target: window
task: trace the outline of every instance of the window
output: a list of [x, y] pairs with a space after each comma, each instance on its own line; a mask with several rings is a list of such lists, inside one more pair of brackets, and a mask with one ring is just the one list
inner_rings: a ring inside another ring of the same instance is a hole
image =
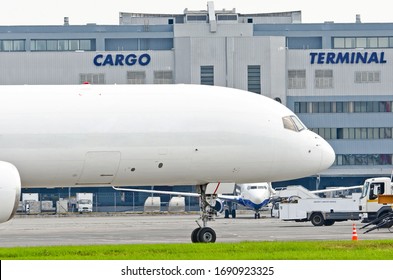
[[68, 40], [38, 40], [34, 39], [30, 41], [30, 50], [33, 51], [77, 51], [75, 50], [91, 51], [95, 50], [93, 46], [93, 44], [92, 40], [85, 39], [83, 40], [74, 39]]
[[80, 44], [80, 50], [84, 50], [87, 51], [92, 50], [91, 44], [91, 40], [80, 40], [79, 46]]
[[312, 112], [315, 113], [331, 113], [333, 111], [332, 108], [333, 103], [331, 102], [312, 102]]
[[308, 113], [308, 103], [306, 102], [295, 102], [295, 113]]
[[101, 73], [96, 74], [94, 73], [87, 73], [85, 74], [80, 74], [80, 84], [86, 83], [86, 82], [90, 84], [105, 84], [105, 74]]
[[69, 49], [72, 51], [79, 50], [79, 40], [69, 40]]
[[187, 22], [207, 22], [207, 15], [187, 15]]
[[236, 21], [238, 20], [238, 16], [235, 14], [218, 14], [217, 17], [217, 21]]
[[302, 130], [306, 129], [305, 125], [295, 116], [291, 116], [291, 118], [297, 128], [298, 131], [302, 131]]
[[287, 129], [295, 131], [301, 131], [307, 128], [305, 126], [296, 116], [288, 116], [282, 118], [284, 128]]
[[356, 71], [355, 74], [355, 83], [380, 83], [380, 71]]
[[47, 50], [50, 51], [57, 51], [58, 49], [58, 41], [56, 40], [47, 40]]
[[356, 38], [356, 47], [359, 48], [367, 48], [367, 39], [365, 38]]
[[261, 94], [261, 72], [260, 65], [248, 65], [248, 91], [253, 92], [260, 94]]
[[145, 71], [128, 71], [127, 74], [127, 83], [130, 84], [145, 84], [145, 82], [146, 76]]
[[294, 123], [293, 122], [289, 116], [288, 117], [284, 117], [282, 118], [283, 122], [283, 125], [285, 129], [294, 130], [292, 131], [297, 131], [297, 130]]
[[345, 38], [345, 48], [355, 48], [355, 38]]
[[203, 85], [214, 85], [214, 66], [202, 66], [200, 67], [201, 83]]
[[362, 128], [312, 128], [312, 132], [313, 131], [318, 134], [322, 137], [326, 139], [354, 139], [363, 140], [384, 139], [392, 139], [392, 134], [393, 128], [389, 127], [381, 128]]
[[172, 84], [173, 82], [173, 72], [171, 71], [154, 71], [154, 84]]
[[47, 43], [46, 45], [47, 41], [45, 40], [36, 40], [36, 50], [39, 51], [46, 51], [47, 49]]
[[342, 154], [341, 156], [339, 153], [336, 157], [335, 165], [391, 165], [392, 163], [392, 154]]
[[349, 111], [349, 102], [336, 102], [336, 113], [348, 113]]
[[333, 48], [345, 48], [345, 42], [344, 38], [333, 38]]
[[388, 48], [389, 46], [389, 38], [387, 37], [379, 37], [378, 40], [378, 47], [381, 48]]
[[67, 40], [59, 40], [58, 43], [58, 50], [61, 51], [68, 51], [69, 49], [69, 41]]
[[302, 89], [306, 88], [306, 70], [288, 70], [288, 89]]
[[393, 37], [334, 37], [332, 41], [333, 41], [333, 48], [336, 49], [342, 49], [347, 48], [345, 49], [365, 48], [363, 49], [370, 48], [393, 48]]
[[345, 101], [343, 102], [294, 102], [294, 107], [295, 113], [388, 113], [392, 112], [392, 101], [350, 101]]
[[21, 51], [25, 51], [25, 40], [0, 40], [0, 52], [10, 52]]
[[315, 70], [315, 88], [322, 89], [333, 88], [333, 70]]
[[368, 43], [366, 44], [368, 44], [368, 48], [377, 48], [378, 46], [378, 38], [376, 37], [371, 37], [367, 38]]

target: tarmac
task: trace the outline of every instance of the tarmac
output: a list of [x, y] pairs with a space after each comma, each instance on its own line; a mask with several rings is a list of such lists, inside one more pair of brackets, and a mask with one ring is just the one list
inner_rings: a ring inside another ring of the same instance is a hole
[[[98, 214], [48, 215], [18, 215], [10, 221], [0, 225], [0, 247], [22, 247], [60, 245], [118, 244], [187, 243], [191, 243], [191, 232], [198, 227], [196, 222], [200, 216], [196, 213], [176, 214], [161, 213], [151, 214], [121, 214], [102, 213]], [[217, 238], [216, 242], [265, 241], [324, 240], [352, 240], [354, 223], [357, 230], [358, 240], [379, 240], [386, 239], [393, 240], [393, 233], [386, 229], [376, 230], [363, 235], [364, 229], [359, 229], [364, 225], [357, 221], [351, 221], [337, 222], [331, 226], [314, 227], [310, 222], [298, 222], [282, 221], [278, 219], [264, 216], [260, 219], [254, 219], [253, 212], [245, 212], [238, 215], [236, 219], [219, 217], [207, 224], [216, 231]]]

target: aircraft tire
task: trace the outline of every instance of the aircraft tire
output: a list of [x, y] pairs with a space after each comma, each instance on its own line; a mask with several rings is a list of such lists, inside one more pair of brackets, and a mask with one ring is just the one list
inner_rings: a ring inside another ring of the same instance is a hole
[[236, 210], [234, 209], [232, 209], [232, 213], [230, 214], [232, 214], [232, 218], [236, 218]]
[[191, 238], [192, 243], [199, 243], [198, 238], [198, 234], [201, 229], [199, 226], [198, 228], [197, 228], [192, 231]]
[[325, 220], [322, 214], [320, 213], [313, 213], [310, 218], [311, 222], [314, 226], [323, 226], [325, 222]]
[[216, 240], [216, 234], [214, 230], [208, 227], [204, 227], [206, 228], [201, 228], [198, 233], [198, 242], [203, 243], [214, 243]]
[[224, 213], [224, 217], [227, 218], [229, 218], [230, 214], [229, 209], [225, 209]]

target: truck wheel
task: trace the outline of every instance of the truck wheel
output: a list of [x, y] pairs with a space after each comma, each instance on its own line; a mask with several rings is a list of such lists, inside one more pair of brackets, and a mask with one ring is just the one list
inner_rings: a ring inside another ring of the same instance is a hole
[[325, 220], [324, 225], [326, 226], [330, 226], [334, 224], [335, 222], [335, 220]]
[[320, 213], [313, 213], [310, 218], [311, 222], [314, 226], [323, 226], [325, 222], [323, 215]]

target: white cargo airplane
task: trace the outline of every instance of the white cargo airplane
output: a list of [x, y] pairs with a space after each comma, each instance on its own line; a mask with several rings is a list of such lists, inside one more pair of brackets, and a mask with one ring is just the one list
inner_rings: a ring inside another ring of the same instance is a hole
[[[233, 184], [233, 195], [227, 194], [217, 194], [215, 199], [216, 200], [210, 203], [213, 207], [217, 214], [224, 212], [225, 218], [229, 218], [230, 213], [234, 219], [236, 216], [236, 209], [234, 208], [230, 209], [224, 205], [227, 202], [232, 202], [241, 205], [254, 211], [254, 215], [255, 219], [260, 218], [260, 211], [270, 203], [275, 192], [270, 183], [264, 182], [263, 183], [243, 184]], [[186, 192], [164, 191], [140, 189], [120, 188], [114, 188], [115, 190], [157, 194], [167, 194], [177, 196], [200, 197], [200, 194], [196, 193]]]
[[8, 221], [16, 212], [22, 187], [93, 186], [198, 185], [197, 189], [201, 196], [201, 218], [204, 224], [193, 232], [199, 242], [213, 242], [216, 237], [214, 230], [206, 226], [210, 207], [206, 190], [207, 183], [218, 183], [280, 181], [312, 175], [329, 168], [335, 159], [334, 151], [329, 144], [316, 134], [308, 130], [288, 108], [270, 98], [237, 89], [196, 85], [70, 85], [26, 86], [0, 86], [0, 222]]

